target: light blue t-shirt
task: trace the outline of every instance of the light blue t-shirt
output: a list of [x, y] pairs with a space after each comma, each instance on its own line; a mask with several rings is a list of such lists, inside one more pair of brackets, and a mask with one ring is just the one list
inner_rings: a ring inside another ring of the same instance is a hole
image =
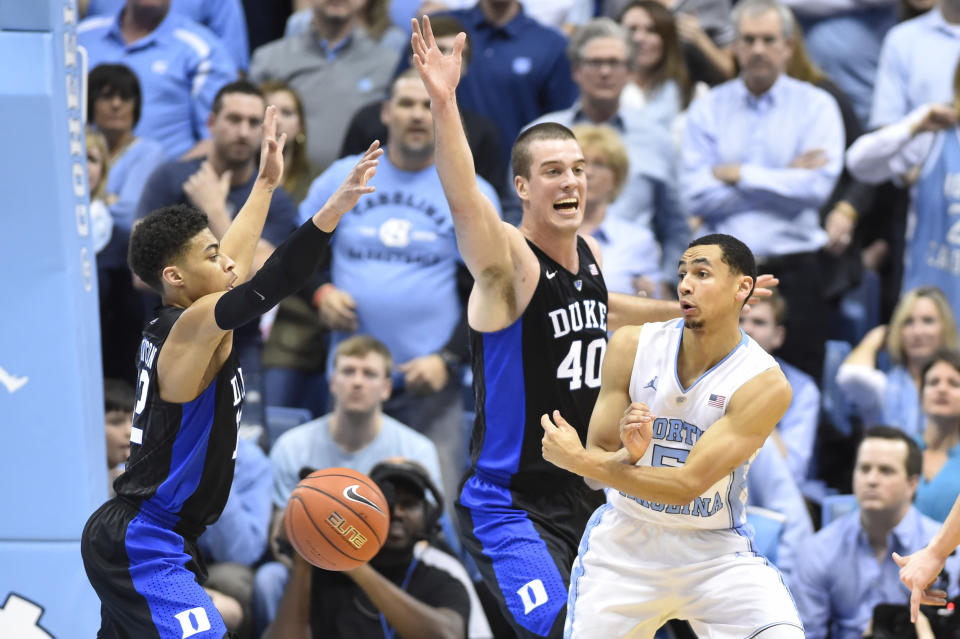
[[273, 490], [273, 502], [279, 508], [285, 508], [290, 494], [300, 481], [299, 472], [304, 467], [316, 469], [335, 467], [345, 467], [367, 474], [377, 463], [391, 457], [401, 457], [418, 462], [426, 468], [429, 475], [437, 487], [441, 486], [438, 454], [435, 445], [425, 436], [386, 415], [382, 415], [382, 427], [376, 438], [364, 448], [353, 452], [344, 451], [330, 436], [329, 414], [291, 429], [279, 437], [270, 450], [270, 460], [274, 470]]
[[912, 190], [912, 212], [907, 241], [905, 263], [901, 291], [905, 292], [920, 286], [936, 286], [945, 294], [956, 317], [960, 315], [960, 249], [958, 245], [958, 215], [960, 211], [960, 128], [954, 127], [938, 133], [923, 170]]
[[[214, 32], [223, 42], [238, 68], [245, 69], [249, 68], [250, 49], [245, 15], [241, 0], [172, 0], [170, 9], [186, 16]], [[100, 15], [116, 16], [124, 6], [127, 0], [90, 0], [86, 16], [90, 17]]]
[[[939, 522], [944, 522], [960, 492], [960, 443], [948, 451], [948, 458], [938, 473], [930, 481], [921, 475], [916, 494], [914, 505], [921, 513]], [[919, 436], [918, 442], [922, 448], [926, 446]]]
[[153, 139], [162, 144], [169, 157], [178, 157], [193, 147], [196, 142], [208, 136], [207, 121], [215, 95], [221, 87], [237, 78], [236, 66], [215, 34], [181, 14], [171, 11], [152, 33], [130, 44], [126, 44], [120, 29], [119, 16], [98, 16], [85, 19], [78, 27], [78, 43], [87, 50], [90, 70], [102, 63], [122, 63], [131, 68], [139, 79], [142, 95], [142, 113], [135, 130], [136, 135]]
[[[331, 280], [336, 287], [349, 293], [357, 303], [358, 333], [372, 335], [386, 344], [396, 362], [401, 363], [442, 350], [463, 313], [457, 291], [456, 270], [460, 259], [451, 215], [435, 166], [418, 172], [402, 171], [395, 167], [385, 153], [370, 184], [376, 187], [376, 192], [362, 197], [355, 208], [343, 216], [331, 240], [332, 255]], [[359, 156], [348, 156], [334, 163], [315, 180], [300, 208], [300, 219], [305, 221], [319, 210], [359, 160]], [[479, 188], [496, 207], [498, 202], [494, 188], [478, 177]], [[331, 337], [330, 353], [349, 334], [334, 332]]]

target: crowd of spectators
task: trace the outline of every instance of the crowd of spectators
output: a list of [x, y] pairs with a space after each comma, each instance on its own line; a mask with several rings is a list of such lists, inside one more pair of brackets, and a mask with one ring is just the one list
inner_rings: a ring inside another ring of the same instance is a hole
[[[794, 594], [809, 637], [860, 637], [909, 600], [890, 553], [908, 554], [927, 543], [960, 492], [960, 127], [960, 0], [444, 0], [294, 0], [292, 4], [231, 0], [90, 0], [77, 39], [89, 55], [87, 161], [99, 287], [109, 477], [122, 473], [134, 403], [134, 365], [142, 328], [158, 302], [125, 265], [131, 227], [156, 207], [187, 202], [206, 213], [215, 236], [223, 233], [253, 187], [265, 105], [277, 105], [279, 132], [286, 133], [284, 186], [274, 195], [253, 270], [304, 220], [313, 215], [374, 138], [386, 146], [369, 195], [344, 217], [317, 272], [305, 288], [235, 336], [247, 391], [233, 489], [222, 518], [199, 541], [211, 575], [206, 585], [230, 629], [242, 636], [365, 636], [367, 626], [462, 637], [511, 637], [460, 546], [449, 515], [466, 467], [472, 410], [466, 306], [470, 287], [435, 164], [435, 136], [428, 95], [409, 58], [410, 18], [429, 12], [440, 49], [451, 51], [457, 32], [467, 33], [458, 98], [481, 189], [508, 221], [519, 222], [519, 205], [509, 170], [509, 150], [518, 133], [536, 122], [556, 122], [572, 128], [585, 155], [588, 185], [582, 234], [594, 236], [604, 252], [603, 272], [609, 291], [666, 299], [676, 297], [676, 263], [690, 240], [710, 232], [730, 233], [752, 248], [761, 270], [779, 278], [778, 292], [743, 316], [740, 327], [778, 360], [793, 388], [793, 404], [757, 458], [749, 476], [750, 505], [776, 524], [765, 550]], [[286, 500], [304, 469], [343, 465], [384, 479], [393, 512], [408, 532], [365, 571], [335, 578], [292, 558], [280, 524]], [[385, 602], [382, 578], [401, 587], [397, 556], [422, 567], [403, 597], [417, 598], [412, 618]], [[269, 407], [299, 408], [307, 421], [272, 441]], [[960, 566], [948, 565], [948, 586], [955, 597]], [[837, 515], [830, 508], [845, 494], [853, 510]], [[918, 637], [938, 636], [938, 625], [921, 622]]]

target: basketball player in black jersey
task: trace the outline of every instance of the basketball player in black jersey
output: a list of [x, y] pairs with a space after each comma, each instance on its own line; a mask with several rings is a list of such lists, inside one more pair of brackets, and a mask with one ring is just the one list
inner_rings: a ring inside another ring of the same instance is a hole
[[589, 490], [581, 479], [542, 460], [540, 416], [559, 408], [584, 439], [600, 383], [600, 365], [606, 346], [606, 334], [619, 326], [664, 320], [681, 315], [678, 303], [607, 293], [600, 270], [601, 256], [596, 240], [578, 235], [586, 193], [585, 158], [571, 131], [563, 126], [549, 123], [531, 127], [516, 139], [511, 158], [515, 187], [524, 209], [519, 229], [501, 221], [491, 203], [476, 188], [475, 171], [454, 95], [459, 80], [464, 34], [458, 35], [452, 55], [444, 56], [437, 47], [427, 17], [422, 28], [414, 19], [412, 42], [414, 62], [428, 89], [436, 130], [437, 169], [451, 210], [460, 252], [475, 281], [468, 306], [477, 412], [471, 444], [472, 465], [457, 503], [459, 532], [512, 628], [523, 638], [562, 636], [570, 571], [584, 527], [592, 511], [604, 500], [601, 492]]
[[130, 456], [124, 473], [114, 482], [117, 495], [92, 515], [83, 531], [81, 549], [87, 575], [102, 602], [100, 637], [148, 638], [225, 637], [225, 625], [200, 583], [206, 575], [195, 542], [206, 526], [216, 521], [226, 502], [234, 470], [238, 426], [244, 393], [243, 376], [232, 350], [232, 330], [262, 313], [299, 288], [315, 268], [330, 235], [343, 214], [355, 206], [360, 195], [375, 190], [366, 184], [375, 172], [381, 149], [376, 141], [324, 207], [280, 245], [260, 270], [247, 280], [273, 192], [282, 179], [284, 135], [276, 139], [276, 108], [270, 105], [265, 112], [259, 174], [247, 201], [219, 241], [209, 229], [205, 214], [183, 204], [154, 211], [135, 228], [130, 239], [129, 260], [132, 270], [162, 296], [163, 306], [144, 330], [140, 350]]

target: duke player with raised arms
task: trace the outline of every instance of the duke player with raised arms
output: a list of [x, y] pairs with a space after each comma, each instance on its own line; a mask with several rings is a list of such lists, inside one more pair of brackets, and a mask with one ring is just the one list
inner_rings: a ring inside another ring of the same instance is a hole
[[798, 613], [778, 571], [753, 552], [749, 535], [745, 530], [746, 476], [750, 462], [790, 405], [792, 390], [775, 360], [739, 328], [739, 313], [753, 290], [757, 270], [753, 255], [743, 243], [729, 235], [708, 235], [692, 242], [679, 263], [679, 296], [684, 318], [623, 328], [614, 333], [603, 367], [603, 383], [589, 426], [586, 448], [559, 410], [543, 417], [543, 458], [596, 484], [608, 486], [608, 503], [596, 510], [586, 528], [571, 577], [566, 637], [650, 638], [669, 619], [688, 619], [697, 635], [705, 639], [801, 639], [804, 635]]
[[143, 331], [129, 461], [115, 484], [116, 495], [90, 517], [83, 532], [81, 550], [87, 575], [102, 602], [99, 637], [174, 638], [227, 636], [226, 627], [201, 584], [205, 572], [195, 542], [207, 525], [216, 521], [225, 504], [233, 476], [237, 445], [237, 431], [244, 394], [242, 373], [232, 350], [232, 330], [266, 311], [302, 286], [314, 270], [324, 247], [342, 215], [354, 207], [361, 195], [375, 190], [366, 183], [374, 174], [381, 151], [375, 141], [324, 207], [280, 245], [259, 271], [246, 282], [273, 193], [282, 178], [285, 134], [276, 139], [276, 107], [266, 108], [259, 174], [249, 197], [219, 242], [211, 232], [205, 214], [183, 204], [154, 211], [133, 230], [128, 258], [133, 271], [161, 295], [164, 304]]
[[678, 304], [607, 293], [600, 270], [601, 260], [596, 240], [579, 236], [586, 190], [585, 163], [582, 151], [568, 128], [552, 123], [533, 126], [517, 137], [511, 155], [514, 184], [524, 211], [519, 229], [501, 221], [492, 204], [478, 191], [473, 163], [458, 111], [455, 92], [459, 77], [464, 34], [458, 35], [452, 55], [444, 56], [436, 46], [427, 17], [422, 27], [414, 19], [412, 42], [414, 62], [428, 90], [436, 131], [436, 165], [451, 211], [460, 252], [475, 281], [468, 305], [477, 413], [471, 444], [472, 464], [457, 503], [459, 530], [464, 543], [509, 622], [520, 637], [558, 637], [562, 634], [570, 569], [587, 519], [604, 498], [573, 475], [543, 461], [540, 451], [540, 415], [559, 406], [583, 437], [600, 387], [600, 370], [609, 331], [619, 325], [661, 320], [679, 315]]

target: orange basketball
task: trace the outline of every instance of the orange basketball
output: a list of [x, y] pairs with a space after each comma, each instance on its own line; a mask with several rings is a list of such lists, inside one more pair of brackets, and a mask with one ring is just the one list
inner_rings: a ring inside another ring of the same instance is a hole
[[352, 469], [342, 468], [328, 468], [314, 472], [299, 482], [289, 498], [284, 517], [285, 528], [289, 541], [301, 556], [314, 566], [333, 571], [349, 570], [367, 562], [377, 554], [385, 541], [389, 530], [389, 508], [382, 492], [369, 477]]

